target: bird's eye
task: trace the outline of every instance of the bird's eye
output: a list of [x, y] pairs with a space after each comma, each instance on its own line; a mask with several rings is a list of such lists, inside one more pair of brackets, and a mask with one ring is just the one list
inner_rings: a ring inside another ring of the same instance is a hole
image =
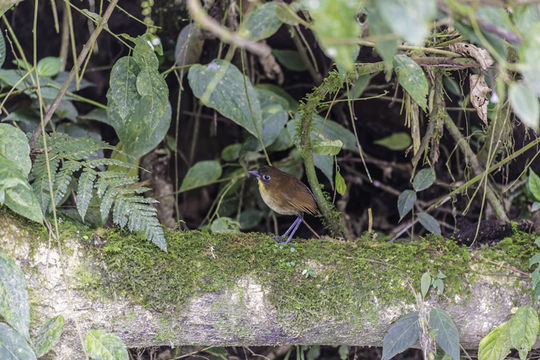
[[266, 181], [270, 180], [270, 176], [268, 175], [264, 175], [262, 176], [264, 181], [265, 179]]

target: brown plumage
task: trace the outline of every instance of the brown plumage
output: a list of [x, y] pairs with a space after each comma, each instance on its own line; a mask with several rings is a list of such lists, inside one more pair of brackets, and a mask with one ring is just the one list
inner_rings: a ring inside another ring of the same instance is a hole
[[296, 215], [297, 219], [293, 223], [289, 229], [280, 237], [283, 237], [290, 233], [288, 240], [284, 243], [288, 243], [302, 221], [303, 214], [308, 213], [312, 215], [319, 213], [314, 197], [308, 187], [295, 177], [276, 168], [269, 166], [263, 166], [257, 170], [248, 172], [257, 178], [261, 196], [264, 201], [271, 209], [280, 214], [285, 215]]

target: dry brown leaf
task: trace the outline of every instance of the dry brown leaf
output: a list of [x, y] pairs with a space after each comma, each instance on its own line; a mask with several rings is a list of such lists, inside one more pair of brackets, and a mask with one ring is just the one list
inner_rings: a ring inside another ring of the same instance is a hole
[[482, 120], [483, 122], [487, 124], [487, 109], [489, 100], [486, 98], [486, 94], [491, 91], [485, 80], [484, 75], [478, 74], [470, 74], [470, 96], [471, 102], [473, 106], [476, 110], [478, 115]]
[[474, 58], [480, 65], [483, 70], [485, 70], [490, 67], [494, 64], [494, 62], [487, 50], [478, 47], [472, 44], [464, 42], [459, 42], [454, 44], [449, 45], [449, 49], [454, 52]]

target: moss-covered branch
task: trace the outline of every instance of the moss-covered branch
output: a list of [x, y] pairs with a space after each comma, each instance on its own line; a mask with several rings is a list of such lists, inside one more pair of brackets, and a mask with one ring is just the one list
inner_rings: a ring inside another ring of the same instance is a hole
[[[365, 238], [347, 242], [325, 239], [298, 240], [294, 251], [276, 244], [274, 238], [261, 234], [210, 234], [196, 231], [167, 233], [169, 253], [162, 252], [140, 236], [108, 230], [94, 234], [92, 230], [65, 219], [61, 224], [63, 255], [54, 246], [49, 247], [47, 233], [40, 228], [8, 213], [0, 207], [0, 249], [20, 264], [28, 282], [32, 306], [32, 324], [39, 325], [47, 318], [62, 314], [66, 320], [65, 330], [55, 358], [83, 359], [75, 321], [83, 335], [90, 329], [102, 328], [120, 335], [129, 347], [144, 347], [164, 345], [246, 345], [309, 344], [381, 345], [384, 334], [392, 322], [417, 307], [409, 286], [419, 289], [421, 275], [427, 271], [435, 274], [441, 271], [446, 275], [444, 296], [431, 291], [424, 306], [443, 308], [449, 312], [459, 328], [461, 344], [466, 348], [477, 347], [479, 339], [510, 316], [512, 307], [530, 302], [528, 278], [500, 267], [499, 263], [522, 269], [528, 268], [528, 259], [536, 250], [532, 237], [517, 233], [494, 248], [482, 249], [473, 254], [449, 240], [433, 237], [429, 239], [398, 244]], [[63, 274], [63, 265], [73, 296], [67, 299]]]

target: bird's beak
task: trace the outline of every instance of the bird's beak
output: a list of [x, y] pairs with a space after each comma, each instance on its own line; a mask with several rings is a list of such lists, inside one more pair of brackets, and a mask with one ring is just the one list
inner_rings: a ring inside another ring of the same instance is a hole
[[248, 171], [248, 173], [258, 178], [260, 178], [261, 177], [258, 171], [259, 170], [254, 170], [252, 171]]

